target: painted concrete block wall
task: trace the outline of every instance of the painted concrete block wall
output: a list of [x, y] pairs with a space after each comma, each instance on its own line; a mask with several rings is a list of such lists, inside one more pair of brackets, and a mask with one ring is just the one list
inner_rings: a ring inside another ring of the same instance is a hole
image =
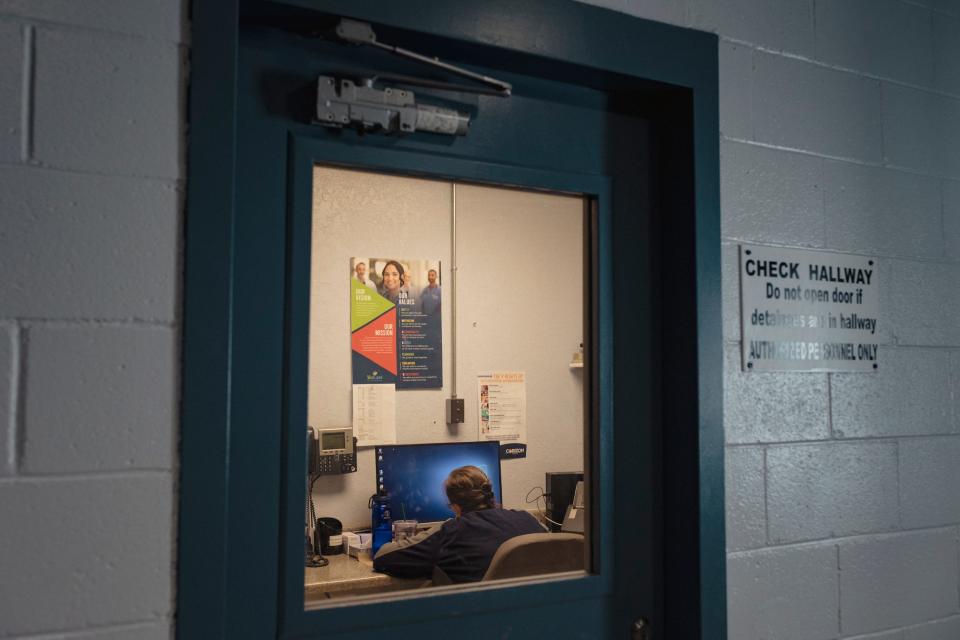
[[[958, 547], [960, 511], [956, 496], [960, 419], [960, 10], [953, 0], [602, 0], [611, 9], [720, 34], [724, 335], [727, 342], [726, 403], [730, 637], [735, 638], [872, 638], [876, 640], [944, 640], [960, 638]], [[0, 534], [0, 575], [18, 577], [23, 594], [0, 588], [0, 637], [161, 638], [170, 636], [174, 571], [174, 498], [180, 233], [183, 180], [186, 19], [181, 0], [0, 0], [0, 343], [0, 521], [22, 523]], [[736, 248], [742, 242], [874, 253], [881, 257], [884, 367], [878, 376], [757, 374], [749, 379], [737, 369], [738, 329]]]
[[[724, 323], [729, 637], [733, 640], [792, 639], [955, 640], [960, 637], [960, 501], [960, 107], [960, 3], [943, 0], [677, 0], [669, 17], [656, 2], [599, 2], [612, 9], [718, 33], [720, 37], [720, 92]], [[876, 374], [741, 373], [736, 245], [741, 242], [871, 254], [879, 257], [882, 292], [881, 370]]]
[[186, 70], [185, 13], [180, 0], [0, 0], [0, 518], [0, 638], [153, 639], [170, 638], [173, 617], [175, 503], [181, 226]]

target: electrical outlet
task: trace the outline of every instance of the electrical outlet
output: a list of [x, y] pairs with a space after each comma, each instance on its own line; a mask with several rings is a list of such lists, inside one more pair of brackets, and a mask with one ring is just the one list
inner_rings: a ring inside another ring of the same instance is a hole
[[446, 415], [446, 420], [447, 424], [459, 424], [464, 422], [465, 409], [464, 408], [464, 399], [460, 398], [449, 398], [445, 401]]

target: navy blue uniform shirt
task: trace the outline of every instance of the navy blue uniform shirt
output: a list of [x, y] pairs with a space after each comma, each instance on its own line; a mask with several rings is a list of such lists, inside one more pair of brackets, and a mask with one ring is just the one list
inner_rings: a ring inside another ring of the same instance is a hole
[[383, 546], [373, 560], [375, 570], [406, 578], [431, 577], [434, 567], [441, 569], [453, 583], [475, 582], [480, 581], [488, 568], [493, 556], [502, 543], [516, 536], [532, 533], [543, 533], [545, 530], [532, 515], [524, 511], [493, 508], [470, 512], [435, 526], [402, 543], [390, 543]]

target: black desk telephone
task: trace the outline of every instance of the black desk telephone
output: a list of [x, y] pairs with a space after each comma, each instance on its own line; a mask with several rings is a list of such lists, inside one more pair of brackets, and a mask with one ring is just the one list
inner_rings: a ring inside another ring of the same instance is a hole
[[336, 475], [357, 472], [356, 450], [357, 446], [357, 438], [353, 436], [352, 427], [345, 427], [322, 429], [314, 429], [308, 426], [308, 471], [310, 475], [318, 476], [325, 475]]

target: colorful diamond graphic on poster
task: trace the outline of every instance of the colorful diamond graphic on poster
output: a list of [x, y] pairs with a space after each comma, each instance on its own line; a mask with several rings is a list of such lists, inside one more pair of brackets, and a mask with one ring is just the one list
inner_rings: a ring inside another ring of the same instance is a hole
[[375, 289], [352, 278], [351, 283], [351, 331], [356, 331], [395, 307], [393, 303], [379, 294]]
[[[351, 340], [352, 349], [354, 356], [354, 384], [369, 384], [395, 382], [397, 370], [396, 308], [390, 310], [354, 331]], [[358, 355], [361, 359], [358, 363]]]

